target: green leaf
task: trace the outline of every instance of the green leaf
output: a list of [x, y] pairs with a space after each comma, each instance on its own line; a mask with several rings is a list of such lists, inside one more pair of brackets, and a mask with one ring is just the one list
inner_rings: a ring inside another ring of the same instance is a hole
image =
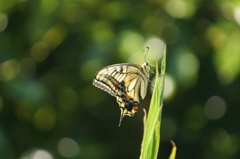
[[147, 118], [145, 113], [144, 122], [144, 131], [141, 150], [140, 159], [147, 159], [151, 158], [152, 159], [156, 159], [158, 154], [160, 141], [160, 132], [161, 114], [163, 102], [164, 81], [165, 79], [166, 58], [166, 50], [165, 48], [163, 57], [161, 63], [161, 82], [159, 79], [158, 66], [158, 62], [156, 62], [156, 78], [151, 101]]

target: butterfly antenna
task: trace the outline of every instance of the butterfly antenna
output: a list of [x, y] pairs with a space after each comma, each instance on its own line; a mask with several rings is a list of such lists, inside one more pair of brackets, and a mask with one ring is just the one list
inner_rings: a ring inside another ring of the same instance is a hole
[[[147, 59], [147, 55], [149, 50], [149, 47], [146, 47], [146, 48], [145, 52], [144, 50], [145, 56], [144, 60], [146, 64], [147, 60], [145, 59]], [[149, 64], [151, 65], [149, 66], [157, 66], [155, 65]]]
[[121, 123], [124, 117], [123, 110], [122, 108], [121, 111], [120, 119], [119, 124], [119, 128], [121, 125]]
[[146, 47], [147, 50], [144, 51], [145, 54], [144, 61], [147, 62], [146, 57], [147, 59], [147, 54], [149, 50], [149, 47]]

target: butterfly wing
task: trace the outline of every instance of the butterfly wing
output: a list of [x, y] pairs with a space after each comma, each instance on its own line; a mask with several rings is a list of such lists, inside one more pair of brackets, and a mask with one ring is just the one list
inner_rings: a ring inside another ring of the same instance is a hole
[[119, 91], [119, 83], [125, 78], [126, 74], [123, 73], [123, 69], [120, 64], [117, 64], [113, 65], [107, 66], [103, 68], [96, 73], [93, 81], [93, 85], [103, 90], [116, 97]]
[[131, 116], [138, 110], [139, 102], [139, 95], [141, 95], [141, 98], [144, 99], [146, 95], [149, 76], [150, 66], [148, 66], [146, 62], [142, 66], [131, 64], [124, 63], [120, 64], [116, 64], [104, 67], [96, 73], [93, 83], [95, 86], [107, 92], [113, 96], [116, 97], [122, 112], [122, 117], [126, 115]]

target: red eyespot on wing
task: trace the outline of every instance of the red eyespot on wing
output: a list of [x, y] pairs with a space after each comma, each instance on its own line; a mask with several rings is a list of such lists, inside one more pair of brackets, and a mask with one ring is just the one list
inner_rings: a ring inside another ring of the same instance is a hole
[[137, 111], [139, 108], [139, 106], [133, 106], [133, 110]]

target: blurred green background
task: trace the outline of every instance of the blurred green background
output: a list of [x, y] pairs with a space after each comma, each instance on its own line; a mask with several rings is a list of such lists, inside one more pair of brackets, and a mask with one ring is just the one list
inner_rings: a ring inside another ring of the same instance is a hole
[[165, 42], [167, 46], [167, 72], [165, 90], [165, 97], [161, 130], [161, 142], [159, 158], [168, 158], [171, 150], [170, 139], [174, 140], [178, 147], [177, 158], [182, 159], [190, 158], [199, 159], [240, 159], [240, 153], [240, 50], [240, 0], [212, 0], [208, 1], [194, 0], [116, 0], [112, 1], [102, 0], [0, 0], [0, 159], [62, 159], [67, 158], [80, 159], [134, 159], [139, 157], [143, 128], [142, 118], [143, 114], [142, 108], [148, 109], [151, 92], [150, 88], [146, 99], [141, 102], [141, 109], [133, 118], [125, 117], [120, 128], [118, 126], [120, 111], [114, 97], [91, 85], [95, 72], [106, 65], [125, 62], [137, 64], [141, 64], [145, 61], [143, 51], [147, 45], [150, 49], [147, 60], [154, 65], [156, 56], [160, 57]]

